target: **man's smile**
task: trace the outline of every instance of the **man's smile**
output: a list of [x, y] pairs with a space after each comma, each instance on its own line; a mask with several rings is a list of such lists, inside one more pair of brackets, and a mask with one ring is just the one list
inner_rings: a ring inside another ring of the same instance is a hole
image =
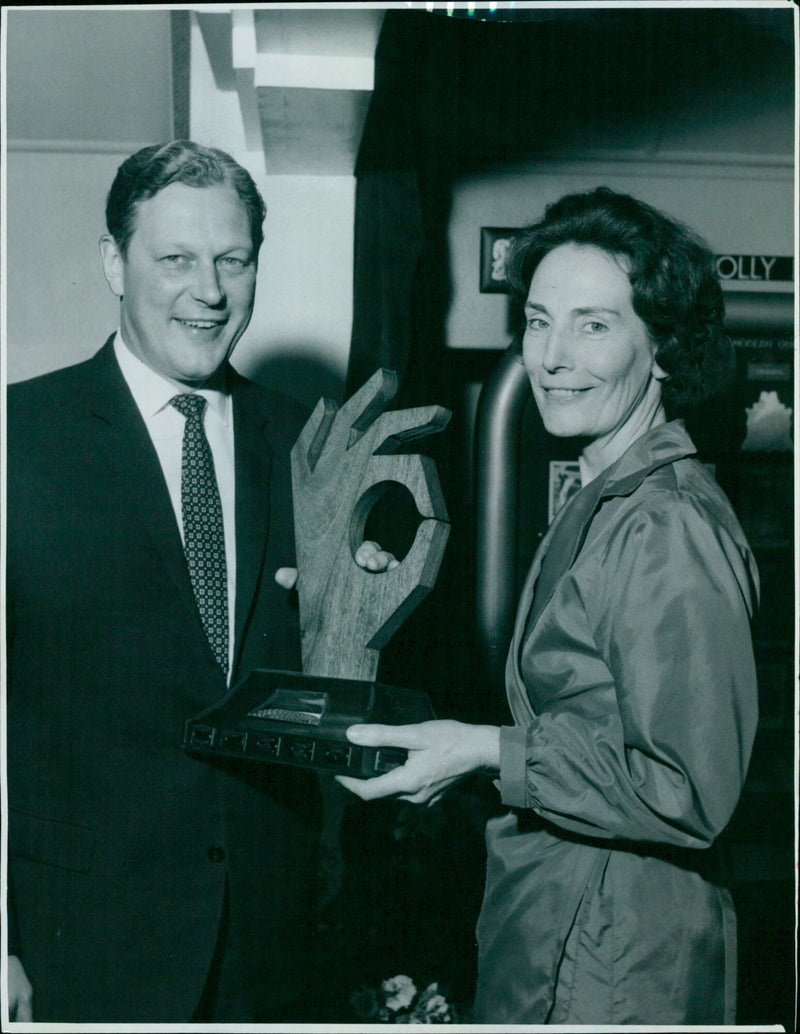
[[227, 321], [226, 320], [190, 319], [186, 319], [178, 317], [173, 317], [173, 320], [182, 326], [197, 330], [204, 330], [215, 329], [223, 327]]

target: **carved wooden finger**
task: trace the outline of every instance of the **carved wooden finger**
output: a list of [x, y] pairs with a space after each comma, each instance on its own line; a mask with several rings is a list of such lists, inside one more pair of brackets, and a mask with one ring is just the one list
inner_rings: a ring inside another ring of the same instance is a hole
[[[442, 430], [452, 414], [438, 405], [385, 413], [398, 388], [395, 373], [380, 369], [340, 409], [332, 401], [321, 399], [292, 450], [292, 468], [303, 669], [308, 674], [373, 680], [376, 676], [381, 648], [433, 587], [449, 534], [449, 520], [435, 465], [429, 457], [397, 452], [409, 440]], [[353, 558], [363, 539], [368, 514], [389, 484], [398, 483], [410, 491], [422, 519], [409, 552], [394, 570], [376, 573], [363, 570]]]

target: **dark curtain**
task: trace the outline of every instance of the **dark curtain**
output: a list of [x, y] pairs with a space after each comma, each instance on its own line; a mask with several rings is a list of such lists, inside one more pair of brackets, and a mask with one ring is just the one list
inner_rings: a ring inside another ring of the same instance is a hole
[[442, 241], [445, 226], [439, 210], [449, 197], [448, 156], [454, 153], [450, 103], [459, 95], [446, 84], [457, 84], [459, 51], [453, 31], [458, 24], [414, 12], [387, 11], [376, 52], [375, 84], [356, 167], [357, 188], [355, 233], [354, 318], [346, 392], [349, 397], [381, 364], [397, 371], [402, 387], [399, 402], [415, 406], [417, 399], [428, 399], [430, 364], [425, 358], [427, 341], [442, 340], [441, 326], [447, 297], [447, 263]]

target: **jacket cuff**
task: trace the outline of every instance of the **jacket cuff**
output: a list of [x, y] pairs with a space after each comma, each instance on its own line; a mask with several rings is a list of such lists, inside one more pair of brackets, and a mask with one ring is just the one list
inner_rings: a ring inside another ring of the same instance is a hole
[[526, 806], [527, 767], [526, 762], [527, 730], [524, 726], [503, 726], [500, 730], [500, 789], [502, 803], [508, 806], [522, 808]]

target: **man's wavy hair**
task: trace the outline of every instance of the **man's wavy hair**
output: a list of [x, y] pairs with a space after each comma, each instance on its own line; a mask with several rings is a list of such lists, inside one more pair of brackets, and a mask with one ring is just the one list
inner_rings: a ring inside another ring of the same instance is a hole
[[128, 246], [136, 226], [136, 208], [138, 203], [151, 198], [171, 183], [177, 182], [196, 187], [231, 184], [247, 210], [254, 253], [256, 257], [263, 241], [263, 223], [266, 213], [266, 206], [250, 174], [227, 153], [219, 149], [202, 146], [187, 140], [176, 140], [166, 143], [147, 146], [127, 158], [118, 169], [106, 201], [106, 225], [124, 258], [127, 253]]
[[669, 415], [681, 411], [725, 390], [732, 378], [734, 365], [733, 348], [723, 329], [724, 303], [713, 255], [705, 241], [688, 227], [634, 197], [601, 186], [589, 192], [569, 194], [547, 207], [543, 218], [520, 233], [510, 247], [506, 270], [512, 291], [524, 302], [535, 270], [546, 254], [562, 244], [591, 245], [624, 260], [623, 267], [632, 285], [634, 311], [644, 323], [657, 349], [656, 360], [669, 377], [662, 383], [662, 396]]

